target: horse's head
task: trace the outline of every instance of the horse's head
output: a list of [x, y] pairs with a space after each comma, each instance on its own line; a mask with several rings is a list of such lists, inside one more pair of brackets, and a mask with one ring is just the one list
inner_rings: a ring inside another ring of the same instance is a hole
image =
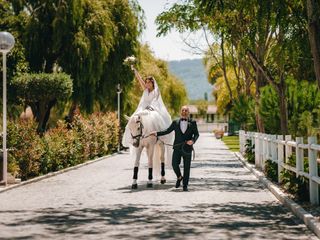
[[140, 143], [140, 138], [141, 140], [143, 128], [142, 119], [140, 115], [135, 115], [130, 118], [129, 119], [128, 125], [132, 139], [133, 139], [133, 146], [135, 147], [139, 147]]

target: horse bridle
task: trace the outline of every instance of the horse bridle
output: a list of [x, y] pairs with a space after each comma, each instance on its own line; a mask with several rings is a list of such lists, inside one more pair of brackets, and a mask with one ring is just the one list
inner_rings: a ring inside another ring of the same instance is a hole
[[130, 132], [132, 139], [135, 139], [139, 141], [140, 139], [141, 136], [142, 138], [142, 131], [144, 126], [143, 125], [141, 121], [140, 120], [136, 122], [139, 123], [140, 131], [140, 133], [136, 135], [132, 135], [132, 133]]

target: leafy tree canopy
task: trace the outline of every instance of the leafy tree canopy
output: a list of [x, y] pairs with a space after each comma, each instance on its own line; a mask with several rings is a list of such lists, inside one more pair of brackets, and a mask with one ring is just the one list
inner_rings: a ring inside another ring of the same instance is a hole
[[62, 73], [49, 74], [45, 73], [38, 74], [26, 74], [16, 77], [13, 81], [12, 85], [16, 92], [18, 99], [25, 105], [29, 105], [32, 109], [32, 111], [38, 123], [38, 132], [43, 133], [46, 129], [46, 125], [50, 115], [50, 110], [58, 101], [62, 101], [67, 99], [71, 96], [72, 90], [72, 81], [69, 75]]

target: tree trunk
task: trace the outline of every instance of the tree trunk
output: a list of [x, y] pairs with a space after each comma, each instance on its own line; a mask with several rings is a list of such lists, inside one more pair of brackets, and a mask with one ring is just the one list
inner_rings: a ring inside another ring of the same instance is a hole
[[264, 123], [263, 122], [262, 118], [260, 114], [260, 92], [258, 88], [256, 88], [255, 103], [255, 114], [257, 129], [258, 132], [264, 133], [265, 131]]
[[35, 116], [35, 118], [38, 124], [37, 130], [38, 134], [42, 135], [44, 133], [45, 129], [43, 129], [43, 124], [42, 124], [45, 117], [45, 103], [43, 102], [38, 102], [34, 104], [30, 104], [30, 105]]
[[31, 107], [34, 117], [35, 120], [38, 124], [39, 122], [41, 117], [40, 116], [40, 106], [39, 102], [35, 102], [37, 103], [29, 103], [27, 104]]
[[264, 133], [265, 131], [264, 124], [262, 118], [260, 114], [260, 88], [264, 86], [263, 76], [261, 71], [257, 68], [256, 69], [256, 77], [255, 81], [256, 85], [255, 104], [256, 119], [257, 129], [258, 127], [258, 132]]
[[287, 104], [286, 91], [286, 87], [284, 83], [284, 80], [281, 80], [281, 83], [278, 85], [277, 90], [277, 91], [279, 95], [279, 99], [280, 117], [280, 122], [281, 132], [283, 136], [287, 135], [288, 133], [288, 113]]
[[53, 100], [51, 100], [48, 104], [45, 110], [44, 116], [43, 120], [41, 124], [41, 128], [43, 129], [43, 132], [45, 132], [47, 128], [46, 129], [47, 125], [50, 115], [50, 113], [52, 108], [55, 104], [58, 101], [55, 99]]
[[75, 101], [73, 101], [68, 114], [67, 119], [66, 119], [68, 123], [72, 123], [74, 119], [74, 116], [78, 113], [79, 109], [79, 106], [77, 102]]
[[313, 58], [314, 67], [318, 88], [320, 88], [320, 24], [319, 19], [320, 15], [319, 12], [319, 4], [317, 4], [316, 0], [307, 0], [308, 25], [308, 33], [311, 50], [311, 51]]
[[252, 84], [255, 79], [255, 78], [250, 71], [250, 70], [247, 65], [244, 61], [240, 61], [241, 68], [243, 69], [245, 76], [245, 92], [247, 96], [251, 96], [251, 89], [250, 89]]
[[222, 68], [225, 81], [225, 82], [227, 86], [227, 88], [229, 92], [230, 101], [233, 102], [232, 90], [231, 89], [229, 81], [227, 75], [225, 59], [224, 46], [224, 36], [225, 35], [221, 34], [221, 44], [222, 60]]
[[46, 130], [47, 123], [49, 119], [50, 115], [51, 108], [55, 105], [56, 101], [56, 99], [55, 99], [48, 102], [44, 102], [30, 103], [28, 104], [31, 108], [36, 121], [38, 124], [37, 130], [38, 134], [42, 135]]
[[[285, 96], [286, 90], [286, 85], [283, 76], [280, 76], [280, 83], [276, 83], [276, 82], [268, 70], [264, 65], [260, 63], [252, 52], [248, 51], [249, 57], [251, 60], [252, 64], [256, 66], [256, 71], [260, 71], [261, 75], [260, 77], [264, 77], [274, 88], [277, 92], [279, 96], [279, 103], [280, 119], [281, 133], [285, 136], [288, 132], [288, 120], [287, 103], [286, 94]], [[257, 94], [259, 93], [258, 91]]]
[[237, 92], [237, 96], [240, 96], [241, 94], [242, 87], [241, 84], [240, 77], [241, 73], [240, 68], [240, 61], [236, 60], [234, 56], [234, 53], [235, 55], [233, 48], [234, 50], [234, 46], [232, 44], [231, 48], [231, 52], [232, 66], [237, 80], [237, 84], [236, 88]]

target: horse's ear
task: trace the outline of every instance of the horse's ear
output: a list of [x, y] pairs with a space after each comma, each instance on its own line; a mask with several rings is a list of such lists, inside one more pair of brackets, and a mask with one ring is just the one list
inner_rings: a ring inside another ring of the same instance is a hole
[[126, 115], [124, 115], [125, 118], [128, 122], [130, 119], [130, 117]]

